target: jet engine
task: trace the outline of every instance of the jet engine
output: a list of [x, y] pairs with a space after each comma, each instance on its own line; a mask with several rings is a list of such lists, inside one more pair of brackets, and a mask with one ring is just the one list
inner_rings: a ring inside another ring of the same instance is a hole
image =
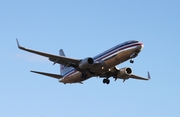
[[132, 73], [132, 69], [128, 67], [124, 67], [126, 68], [121, 68], [117, 74], [117, 78], [121, 78], [125, 79], [129, 77]]
[[93, 58], [91, 58], [89, 57], [84, 59], [80, 62], [79, 67], [81, 69], [87, 69], [91, 67], [94, 63], [94, 62]]

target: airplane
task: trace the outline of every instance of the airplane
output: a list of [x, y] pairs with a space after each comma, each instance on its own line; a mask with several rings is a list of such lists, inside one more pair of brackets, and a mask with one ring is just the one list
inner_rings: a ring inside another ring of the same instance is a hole
[[31, 71], [31, 72], [43, 75], [57, 79], [58, 79], [58, 81], [65, 84], [70, 83], [70, 84], [75, 83], [79, 83], [83, 84], [83, 80], [84, 81], [92, 77], [96, 77], [103, 78], [103, 83], [105, 84], [109, 84], [110, 82], [109, 78], [111, 77], [115, 79], [115, 81], [118, 79], [122, 79], [124, 83], [124, 81], [130, 78], [141, 80], [147, 80], [151, 79], [150, 74], [148, 71], [147, 78], [135, 75], [132, 73], [132, 69], [129, 67], [117, 68], [117, 64], [118, 65], [130, 59], [130, 63], [134, 63], [134, 58], [138, 56], [139, 52], [140, 53], [144, 46], [145, 45], [141, 42], [134, 40], [127, 41], [123, 43], [117, 45], [113, 47], [94, 57], [87, 57], [83, 59], [77, 59], [66, 57], [64, 52], [62, 48], [59, 51], [59, 55], [55, 55], [42, 52], [30, 49], [24, 47], [19, 45], [18, 39], [16, 39], [17, 43], [19, 49], [46, 57], [55, 64], [60, 64], [60, 75], [58, 74], [46, 73], [47, 72]]

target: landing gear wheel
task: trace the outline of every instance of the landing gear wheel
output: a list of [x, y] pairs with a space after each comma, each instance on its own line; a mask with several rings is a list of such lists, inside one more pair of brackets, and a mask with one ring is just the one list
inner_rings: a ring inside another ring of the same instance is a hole
[[130, 63], [134, 63], [134, 60], [132, 59], [131, 58]]
[[103, 79], [103, 83], [105, 84], [106, 83], [106, 79]]
[[105, 84], [109, 84], [110, 82], [110, 80], [108, 79], [103, 79], [103, 83]]
[[108, 80], [107, 78], [106, 84], [109, 84], [110, 82], [109, 78]]

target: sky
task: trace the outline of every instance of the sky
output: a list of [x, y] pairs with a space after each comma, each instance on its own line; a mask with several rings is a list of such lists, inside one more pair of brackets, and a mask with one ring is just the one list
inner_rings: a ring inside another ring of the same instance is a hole
[[[0, 91], [0, 117], [7, 117], [79, 117], [83, 116], [90, 117], [95, 116], [110, 117], [127, 117], [131, 116], [144, 117], [176, 117], [180, 116], [180, 81], [179, 74], [180, 58], [179, 54], [180, 46], [180, 0], [128, 0], [124, 1], [120, 0], [32, 0], [1, 0], [0, 3]], [[139, 40], [144, 44], [144, 48], [132, 64], [128, 61], [117, 66], [118, 68], [129, 67], [133, 68], [133, 73], [145, 77], [147, 76], [147, 71], [150, 71], [151, 76], [151, 80], [147, 81], [142, 81], [130, 79], [126, 81], [118, 80], [115, 83], [112, 77], [110, 85], [102, 84], [102, 79], [98, 78], [92, 78], [84, 82], [84, 84], [61, 84], [55, 79], [31, 73], [30, 70], [44, 71], [59, 74], [59, 64], [54, 65], [46, 58], [35, 55], [18, 49], [16, 42], [17, 37], [22, 46], [41, 51], [58, 55], [59, 49], [63, 48], [67, 56], [78, 59], [82, 59], [88, 57], [92, 57], [116, 45], [129, 40]]]

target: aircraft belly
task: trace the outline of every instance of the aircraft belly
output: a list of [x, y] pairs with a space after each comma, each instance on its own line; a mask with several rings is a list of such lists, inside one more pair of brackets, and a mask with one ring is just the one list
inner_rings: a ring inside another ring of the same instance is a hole
[[89, 78], [83, 79], [85, 78], [81, 78], [81, 73], [79, 72], [75, 74], [65, 78], [61, 80], [61, 82], [66, 83], [81, 83], [83, 81], [88, 79]]
[[115, 67], [115, 66], [128, 60], [129, 58], [130, 60], [130, 56], [134, 53], [135, 50], [136, 52], [136, 48], [130, 48], [132, 49], [122, 51], [120, 52], [115, 56], [109, 59], [105, 60], [99, 65], [92, 67], [94, 68], [90, 70], [95, 73], [94, 77], [95, 76], [99, 74], [103, 74], [107, 72], [107, 70], [109, 70], [111, 68]]
[[109, 67], [113, 67], [128, 60], [129, 58], [130, 60], [130, 56], [134, 53], [135, 49], [129, 49], [131, 50], [126, 50], [119, 53], [114, 57], [110, 59], [105, 61], [106, 66]]

